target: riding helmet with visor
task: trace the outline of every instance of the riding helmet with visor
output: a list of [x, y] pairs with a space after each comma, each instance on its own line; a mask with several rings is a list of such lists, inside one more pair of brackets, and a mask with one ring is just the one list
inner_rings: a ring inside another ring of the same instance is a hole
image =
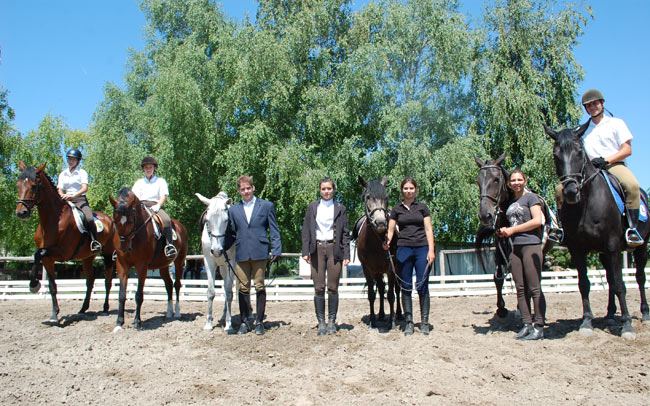
[[81, 151], [75, 148], [72, 148], [67, 151], [66, 157], [71, 158], [69, 157], [76, 158], [77, 160], [81, 160], [82, 159], [82, 155]]
[[594, 89], [590, 89], [585, 92], [582, 97], [582, 105], [585, 105], [593, 101], [600, 100], [604, 101], [604, 98], [602, 94], [599, 90]]
[[141, 163], [141, 167], [142, 169], [145, 165], [149, 164], [153, 165], [156, 170], [158, 168], [158, 164], [156, 159], [154, 157], [148, 156], [146, 157], [144, 157]]

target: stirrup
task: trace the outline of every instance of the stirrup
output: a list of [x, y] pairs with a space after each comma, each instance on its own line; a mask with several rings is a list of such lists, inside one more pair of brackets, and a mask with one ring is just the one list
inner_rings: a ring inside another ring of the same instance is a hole
[[625, 237], [626, 241], [629, 247], [630, 247], [634, 248], [644, 244], [644, 240], [638, 232], [636, 228], [629, 228], [626, 230]]
[[177, 251], [174, 245], [172, 244], [167, 244], [164, 248], [164, 252], [166, 257], [170, 258], [175, 256], [177, 255]]
[[92, 252], [97, 252], [101, 250], [102, 248], [102, 244], [97, 240], [92, 239], [90, 243], [90, 248]]
[[563, 229], [559, 228], [550, 228], [548, 232], [548, 239], [556, 243], [561, 243], [564, 239], [564, 233]]

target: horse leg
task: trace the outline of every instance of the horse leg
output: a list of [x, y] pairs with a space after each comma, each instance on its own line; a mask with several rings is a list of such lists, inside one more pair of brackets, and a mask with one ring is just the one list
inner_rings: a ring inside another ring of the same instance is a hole
[[175, 261], [175, 278], [174, 287], [176, 295], [176, 301], [174, 315], [175, 318], [181, 318], [180, 305], [180, 292], [182, 285], [182, 281], [181, 283], [182, 278], [185, 260], [185, 254], [182, 259], [179, 255]]
[[159, 269], [160, 275], [164, 282], [167, 294], [167, 311], [165, 317], [168, 318], [172, 318], [173, 314], [173, 283], [169, 271], [169, 267], [167, 266]]
[[48, 258], [43, 258], [43, 264], [46, 268], [49, 285], [49, 289], [51, 297], [52, 303], [52, 314], [49, 320], [51, 322], [58, 323], [58, 315], [60, 311], [57, 298], [57, 286], [55, 280], [55, 274], [54, 261]]
[[86, 294], [81, 308], [78, 314], [84, 314], [88, 310], [90, 302], [92, 291], [94, 287], [95, 277], [93, 268], [93, 264], [95, 257], [93, 256], [83, 260], [82, 264], [82, 268], [84, 275], [86, 279]]
[[503, 266], [497, 266], [497, 270], [493, 278], [495, 284], [497, 296], [497, 309], [496, 314], [499, 318], [503, 318], [507, 317], [508, 313], [503, 296], [503, 288], [505, 277], [504, 273]]
[[395, 301], [395, 282], [389, 278], [388, 289], [388, 294], [387, 294], [390, 310], [390, 321], [391, 325], [390, 329], [392, 330], [396, 328], [396, 317], [394, 309]]
[[205, 330], [212, 330], [213, 326], [213, 320], [212, 311], [213, 301], [215, 296], [214, 285], [214, 273], [217, 267], [213, 260], [209, 261], [204, 255], [204, 265], [205, 265], [208, 283], [207, 290], [207, 301], [208, 303], [207, 308], [206, 319], [206, 323], [203, 328]]
[[571, 251], [571, 255], [578, 271], [579, 287], [582, 300], [583, 310], [583, 320], [579, 328], [581, 335], [586, 336], [591, 336], [593, 333], [593, 325], [592, 327], [593, 314], [590, 307], [589, 295], [590, 291], [590, 283], [587, 275], [586, 258], [585, 253]]
[[613, 278], [613, 273], [608, 270], [610, 266], [610, 260], [608, 254], [600, 253], [599, 258], [601, 263], [606, 270], [606, 278], [609, 287], [608, 292], [608, 297], [607, 314], [605, 318], [606, 324], [613, 325], [617, 324], [615, 316], [617, 311], [615, 289], [614, 290], [615, 281]]
[[118, 260], [116, 267], [118, 271], [118, 277], [120, 281], [120, 285], [118, 303], [118, 315], [116, 323], [116, 327], [114, 328], [113, 332], [119, 331], [122, 327], [124, 323], [124, 318], [126, 297], [126, 293], [128, 281], [128, 274], [129, 269]]
[[108, 253], [103, 255], [103, 259], [105, 268], [105, 300], [103, 306], [103, 310], [100, 314], [108, 314], [109, 310], [109, 301], [110, 293], [112, 286], [112, 281], [114, 272], [115, 264], [112, 257], [112, 253]]
[[618, 299], [621, 310], [621, 314], [623, 322], [623, 327], [620, 335], [625, 339], [636, 339], [636, 334], [631, 323], [631, 317], [628, 310], [626, 300], [626, 288], [622, 276], [622, 258], [620, 252], [615, 252], [601, 255], [601, 260], [604, 259], [606, 260], [605, 266], [608, 274], [608, 281], [611, 279], [614, 283], [610, 285], [610, 291], [613, 288]]
[[648, 257], [647, 245], [643, 245], [636, 248], [633, 252], [636, 268], [636, 279], [639, 289], [641, 303], [640, 305], [640, 309], [642, 316], [642, 322], [650, 321], [649, 306], [646, 298], [645, 287], [646, 278], [645, 267], [647, 263]]
[[[142, 330], [141, 309], [143, 301], [144, 294], [143, 292], [146, 279], [147, 270], [145, 265], [143, 270], [142, 266], [137, 269], [138, 279], [138, 284], [135, 296], [136, 306], [136, 310], [134, 318], [134, 327], [138, 330]], [[167, 275], [169, 280], [169, 274], [167, 268]], [[169, 289], [168, 290], [168, 297], [170, 296]]]
[[378, 318], [383, 322], [385, 318], [384, 302], [385, 294], [385, 284], [383, 280], [383, 277], [380, 275], [379, 279], [376, 281], [377, 289], [379, 293], [380, 300]]
[[374, 288], [374, 282], [371, 278], [367, 278], [368, 293], [368, 297], [370, 308], [370, 317], [369, 328], [374, 328], [376, 319], [374, 311], [374, 303], [376, 296], [376, 294]]
[[45, 248], [41, 248], [35, 252], [34, 257], [34, 264], [32, 270], [30, 274], [30, 281], [29, 288], [31, 293], [37, 293], [41, 288], [40, 275], [43, 269], [42, 258], [47, 254], [47, 250]]
[[235, 331], [232, 326], [231, 313], [232, 315], [231, 309], [233, 297], [233, 283], [232, 274], [227, 267], [228, 263], [221, 268], [221, 274], [224, 281], [225, 300], [224, 303], [224, 313], [225, 323], [224, 328], [227, 333], [234, 333]]

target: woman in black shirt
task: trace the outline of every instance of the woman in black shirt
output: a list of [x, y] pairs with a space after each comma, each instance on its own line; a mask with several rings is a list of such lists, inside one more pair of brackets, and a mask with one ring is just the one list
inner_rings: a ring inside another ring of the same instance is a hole
[[[499, 228], [499, 236], [503, 238], [511, 238], [513, 245], [513, 250], [509, 257], [512, 275], [516, 286], [518, 305], [524, 326], [514, 338], [526, 340], [535, 340], [543, 338], [543, 330], [545, 314], [545, 300], [541, 288], [542, 253], [541, 238], [541, 227], [543, 223], [541, 204], [538, 196], [526, 189], [527, 179], [523, 172], [515, 169], [510, 175], [508, 185], [514, 192], [514, 199], [505, 212], [511, 226]], [[531, 314], [529, 300], [532, 296], [535, 312], [534, 327]]]
[[426, 204], [417, 200], [417, 182], [411, 177], [405, 177], [399, 186], [404, 199], [391, 210], [387, 234], [384, 249], [388, 250], [397, 226], [399, 231], [397, 238], [397, 249], [398, 275], [402, 291], [402, 303], [406, 319], [406, 323], [404, 331], [405, 335], [412, 335], [414, 331], [412, 312], [412, 274], [414, 268], [416, 275], [416, 287], [420, 301], [422, 322], [420, 328], [422, 334], [428, 335], [430, 330], [428, 322], [430, 304], [428, 282], [430, 266], [435, 259], [434, 238], [431, 221], [431, 214]]

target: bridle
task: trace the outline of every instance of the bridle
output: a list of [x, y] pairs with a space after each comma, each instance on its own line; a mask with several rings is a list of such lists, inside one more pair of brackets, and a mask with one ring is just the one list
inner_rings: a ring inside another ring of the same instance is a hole
[[[502, 192], [505, 188], [505, 176], [504, 181], [501, 186], [500, 186], [496, 197], [492, 196], [488, 194], [480, 194], [479, 201], [485, 198], [490, 200], [495, 204], [493, 213], [493, 220], [492, 229], [496, 229], [496, 226], [498, 219], [502, 212], [500, 204], [501, 202], [501, 196]], [[500, 174], [503, 175], [503, 168], [497, 165], [485, 165], [479, 168], [479, 172], [486, 169], [498, 169]]]
[[365, 192], [364, 195], [364, 211], [367, 218], [370, 224], [372, 225], [373, 229], [377, 229], [377, 224], [375, 220], [373, 219], [373, 215], [378, 211], [382, 211], [384, 214], [387, 221], [388, 221], [389, 217], [389, 213], [386, 207], [381, 206], [377, 207], [370, 211], [369, 212], [368, 205], [368, 196]]
[[[221, 234], [213, 234], [210, 229], [210, 222], [206, 215], [205, 224], [205, 228], [210, 241], [212, 241], [212, 239], [224, 238], [226, 237], [226, 233], [225, 232]], [[228, 223], [229, 219], [229, 213], [227, 209], [227, 207], [225, 211], [226, 213], [226, 224]], [[226, 229], [227, 231], [227, 226]]]
[[[119, 239], [121, 243], [118, 249], [125, 252], [130, 252], [132, 248], [132, 243], [133, 239], [141, 230], [143, 228], [152, 220], [153, 216], [151, 215], [139, 226], [136, 227], [136, 223], [137, 217], [135, 208], [131, 208], [126, 215], [128, 221], [130, 216], [132, 218], [133, 228], [129, 234], [125, 235], [120, 234], [119, 231], [117, 231]], [[122, 248], [122, 244], [126, 243], [128, 241], [128, 245], [126, 250]], [[141, 207], [145, 207], [143, 203]], [[123, 201], [120, 203], [124, 205]]]
[[[37, 207], [40, 201], [41, 184], [40, 179], [37, 173], [36, 178], [35, 185], [30, 187], [33, 189], [36, 189], [36, 198], [24, 198], [16, 200], [17, 204], [22, 204], [27, 208], [29, 215], [35, 207]], [[34, 202], [31, 204], [27, 202]]]
[[602, 170], [598, 169], [595, 172], [585, 179], [585, 175], [584, 174], [587, 161], [587, 157], [584, 151], [581, 151], [582, 161], [580, 172], [566, 174], [559, 177], [560, 183], [563, 187], [567, 184], [572, 182], [576, 184], [577, 189], [578, 193]]

